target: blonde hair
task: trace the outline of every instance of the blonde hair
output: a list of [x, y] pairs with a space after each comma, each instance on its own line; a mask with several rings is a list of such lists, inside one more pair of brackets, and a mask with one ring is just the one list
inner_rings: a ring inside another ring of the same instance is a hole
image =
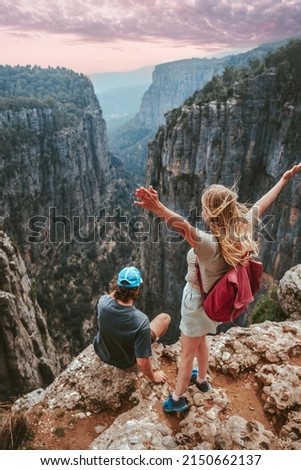
[[252, 223], [252, 219], [247, 205], [238, 202], [238, 196], [235, 187], [230, 189], [222, 185], [212, 184], [203, 191], [202, 198], [202, 205], [208, 216], [206, 222], [209, 226], [212, 233], [218, 240], [222, 255], [228, 264], [235, 267], [239, 264], [245, 264], [249, 258], [258, 255], [258, 243], [254, 240]]

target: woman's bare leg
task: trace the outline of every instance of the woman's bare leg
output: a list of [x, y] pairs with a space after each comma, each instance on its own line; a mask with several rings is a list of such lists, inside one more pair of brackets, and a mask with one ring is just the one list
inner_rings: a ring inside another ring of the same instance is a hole
[[191, 376], [194, 357], [195, 357], [198, 350], [199, 344], [203, 337], [189, 337], [181, 333], [181, 352], [180, 363], [177, 378], [175, 393], [176, 396], [182, 396], [185, 392], [190, 380]]
[[201, 381], [205, 379], [208, 370], [209, 352], [206, 336], [202, 336], [197, 349], [196, 354], [197, 361], [198, 365], [198, 375], [197, 380]]

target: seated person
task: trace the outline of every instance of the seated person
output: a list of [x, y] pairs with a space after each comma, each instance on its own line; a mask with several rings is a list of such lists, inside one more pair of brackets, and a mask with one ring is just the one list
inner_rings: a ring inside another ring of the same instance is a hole
[[144, 375], [148, 377], [152, 382], [159, 383], [164, 383], [166, 380], [166, 374], [161, 370], [153, 370], [151, 357], [152, 353], [151, 344], [159, 337], [165, 334], [169, 326], [171, 318], [167, 313], [160, 313], [150, 322], [146, 314], [137, 309], [133, 304], [140, 294], [140, 287], [143, 281], [139, 270], [132, 265], [121, 270], [118, 275], [117, 283], [113, 283], [110, 287], [110, 294], [106, 294], [101, 297], [97, 304], [97, 317], [98, 331], [93, 343], [95, 351], [102, 361], [122, 369], [126, 369], [131, 367], [137, 363]]

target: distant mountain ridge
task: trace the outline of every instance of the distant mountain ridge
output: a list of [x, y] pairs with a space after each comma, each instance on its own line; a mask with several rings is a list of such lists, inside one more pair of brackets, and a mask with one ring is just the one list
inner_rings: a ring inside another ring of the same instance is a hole
[[249, 51], [235, 55], [231, 55], [220, 58], [197, 58], [181, 60], [157, 65], [153, 73], [153, 82], [142, 98], [140, 109], [134, 118], [119, 128], [108, 133], [109, 149], [118, 154], [128, 169], [136, 171], [142, 178], [144, 174], [148, 143], [154, 136], [159, 126], [164, 123], [166, 113], [179, 106], [190, 96], [211, 80], [213, 76], [218, 75], [227, 67], [247, 67], [251, 61], [264, 59], [270, 52], [287, 43], [289, 39], [261, 45]]
[[140, 85], [146, 83], [151, 83], [152, 79], [152, 74], [155, 66], [150, 66], [127, 72], [121, 72], [101, 73], [91, 74], [90, 78], [93, 84], [96, 94], [104, 92], [110, 90], [123, 87]]
[[152, 74], [155, 66], [151, 66], [127, 72], [98, 73], [90, 75], [96, 94], [99, 100], [108, 129], [113, 130], [127, 122], [135, 116], [139, 109], [143, 95], [152, 83]]
[[97, 97], [101, 105], [103, 111], [103, 115], [107, 125], [108, 131], [116, 129], [127, 122], [135, 116], [140, 107], [141, 101], [145, 92], [148, 88], [150, 84], [148, 82], [143, 84], [139, 84], [132, 86], [125, 86], [108, 90], [97, 94]]

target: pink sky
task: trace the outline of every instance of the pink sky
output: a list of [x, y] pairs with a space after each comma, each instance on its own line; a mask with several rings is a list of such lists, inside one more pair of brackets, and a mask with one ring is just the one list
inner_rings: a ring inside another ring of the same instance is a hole
[[246, 50], [272, 41], [301, 35], [301, 0], [253, 0], [249, 1], [227, 0], [23, 0], [0, 0], [0, 21], [1, 65], [19, 65], [62, 66], [86, 74], [134, 70], [143, 67], [186, 58], [219, 56]]

